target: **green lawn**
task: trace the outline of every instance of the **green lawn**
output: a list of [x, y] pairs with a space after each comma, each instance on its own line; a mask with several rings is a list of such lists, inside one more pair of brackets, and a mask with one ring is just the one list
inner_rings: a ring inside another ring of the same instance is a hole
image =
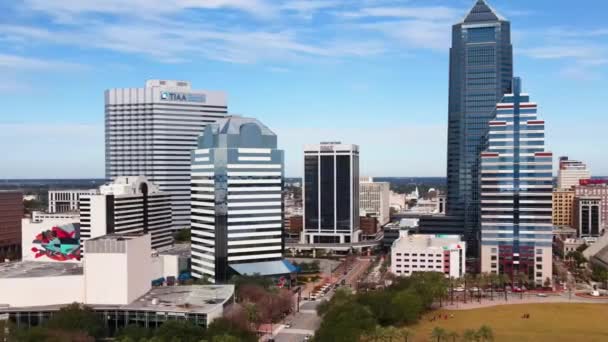
[[[465, 329], [476, 329], [484, 324], [488, 325], [493, 329], [495, 341], [538, 342], [546, 341], [581, 342], [600, 341], [604, 342], [608, 341], [608, 305], [602, 304], [519, 304], [517, 305], [507, 305], [471, 310], [454, 311], [440, 310], [426, 316], [415, 326], [411, 328], [415, 333], [414, 342], [430, 341], [431, 332], [434, 327], [438, 326], [450, 331], [456, 331], [460, 336]], [[454, 318], [429, 322], [428, 318], [438, 314], [453, 314]], [[522, 319], [521, 316], [525, 313], [530, 314], [530, 319]]]

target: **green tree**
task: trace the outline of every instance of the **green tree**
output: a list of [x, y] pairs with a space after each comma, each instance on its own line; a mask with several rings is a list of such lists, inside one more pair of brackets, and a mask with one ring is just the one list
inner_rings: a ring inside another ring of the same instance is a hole
[[189, 321], [182, 321], [173, 320], [164, 322], [155, 332], [155, 337], [161, 338], [164, 341], [172, 341], [176, 339], [181, 342], [196, 342], [200, 340], [205, 334], [205, 329]]
[[174, 238], [175, 242], [182, 243], [187, 243], [191, 242], [191, 233], [190, 229], [185, 229], [187, 228], [179, 230], [176, 233], [175, 231]]
[[489, 341], [494, 341], [494, 336], [493, 331], [490, 327], [486, 325], [482, 325], [477, 332], [477, 335], [480, 341], [484, 342], [486, 341], [491, 342]]
[[467, 329], [463, 332], [462, 337], [462, 341], [465, 342], [472, 342], [477, 341], [477, 331], [476, 331], [473, 329]]
[[133, 341], [137, 342], [143, 339], [148, 339], [150, 336], [150, 330], [136, 325], [129, 325], [119, 331], [117, 338], [122, 339], [129, 338]]
[[449, 331], [451, 332], [448, 332], [446, 337], [447, 339], [453, 341], [451, 342], [456, 342], [457, 338], [458, 340], [459, 335], [458, 333], [454, 331]]
[[423, 309], [423, 304], [421, 298], [412, 290], [406, 290], [398, 293], [392, 300], [390, 308], [392, 309], [393, 319], [393, 324], [410, 324], [414, 323], [418, 320]]
[[398, 339], [399, 341], [408, 342], [411, 337], [413, 337], [413, 331], [407, 328], [401, 328], [399, 331]]
[[70, 332], [84, 332], [93, 337], [98, 338], [103, 337], [104, 333], [104, 325], [101, 319], [90, 307], [76, 303], [63, 307], [57, 312], [47, 321], [46, 326], [50, 330], [56, 330]]
[[331, 307], [329, 311], [324, 316], [320, 327], [316, 333], [316, 341], [348, 342], [357, 341], [367, 332], [375, 328], [376, 322], [371, 312], [368, 308], [353, 301], [344, 304]]
[[206, 334], [207, 339], [211, 339], [216, 336], [221, 336], [227, 334], [236, 337], [243, 342], [257, 342], [257, 338], [254, 332], [242, 328], [242, 324], [238, 322], [233, 322], [225, 318], [219, 318], [212, 321], [209, 325], [207, 329]]
[[431, 337], [434, 341], [439, 342], [443, 341], [447, 336], [447, 334], [446, 330], [440, 327], [436, 327], [432, 330], [431, 335]]

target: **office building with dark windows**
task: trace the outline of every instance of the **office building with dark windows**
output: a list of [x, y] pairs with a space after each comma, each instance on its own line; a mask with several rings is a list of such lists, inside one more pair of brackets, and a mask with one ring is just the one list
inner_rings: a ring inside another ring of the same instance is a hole
[[174, 230], [188, 228], [190, 223], [190, 153], [196, 147], [197, 139], [207, 124], [212, 123], [227, 116], [227, 105], [226, 94], [222, 92], [195, 90], [191, 88], [190, 82], [169, 80], [147, 80], [145, 88], [121, 88], [106, 90], [105, 95], [105, 155], [106, 179], [112, 180], [122, 176], [144, 176], [158, 186], [160, 190], [171, 195]]
[[502, 98], [504, 94], [511, 92], [511, 83], [513, 76], [513, 62], [510, 32], [510, 22], [500, 15], [483, 0], [478, 0], [462, 21], [452, 27], [452, 46], [450, 51], [449, 112], [448, 120], [447, 189], [446, 218], [436, 222], [421, 221], [421, 228], [423, 232], [442, 231], [437, 225], [461, 226], [471, 252], [476, 253], [479, 234], [479, 218], [480, 190], [479, 186], [480, 170], [479, 156], [484, 146], [484, 138], [488, 129], [488, 122], [494, 119], [494, 110], [496, 105]]
[[302, 242], [314, 244], [321, 243], [351, 243], [360, 241], [359, 212], [360, 208], [359, 195], [359, 149], [358, 145], [344, 144], [337, 142], [329, 142], [316, 145], [307, 145], [304, 149], [304, 184], [303, 188], [304, 210], [304, 231], [301, 238]]
[[530, 282], [539, 285], [544, 285], [552, 276], [552, 245], [553, 235], [552, 212], [552, 153], [545, 150], [545, 122], [537, 117], [537, 104], [530, 101], [530, 95], [521, 92], [521, 81], [517, 77], [513, 82], [513, 94], [507, 94], [496, 107], [494, 120], [489, 122], [490, 128], [486, 148], [481, 154], [481, 221], [482, 225], [481, 246], [481, 271], [496, 274], [505, 274], [513, 279], [519, 274], [527, 275]]
[[191, 178], [192, 275], [196, 278], [206, 278], [214, 282], [224, 282], [236, 274], [259, 274], [265, 276], [279, 276], [291, 273], [294, 269], [282, 260], [284, 248], [283, 231], [284, 219], [282, 197], [284, 169], [284, 152], [277, 148], [277, 137], [271, 130], [256, 119], [232, 116], [206, 127], [192, 155]]
[[577, 231], [578, 237], [583, 238], [587, 238], [591, 237], [598, 238], [603, 230], [603, 224], [601, 215], [602, 201], [601, 197], [586, 196], [576, 197], [573, 210], [573, 219], [574, 227]]
[[159, 250], [172, 246], [173, 242], [172, 227], [171, 196], [167, 193], [160, 191], [158, 187], [142, 176], [136, 177], [118, 177], [112, 183], [101, 186], [97, 195], [80, 195], [80, 237], [82, 241], [108, 234], [118, 233], [123, 234], [135, 233], [150, 234], [152, 248]]

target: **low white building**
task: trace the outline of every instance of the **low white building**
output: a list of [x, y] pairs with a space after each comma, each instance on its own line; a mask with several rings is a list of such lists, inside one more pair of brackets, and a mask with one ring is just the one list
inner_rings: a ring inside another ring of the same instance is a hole
[[398, 276], [409, 276], [415, 272], [441, 272], [447, 277], [459, 278], [465, 275], [465, 268], [466, 243], [461, 240], [460, 236], [454, 235], [439, 235], [409, 234], [408, 231], [402, 231], [402, 235], [393, 244], [391, 248], [391, 272]]
[[218, 285], [166, 286], [152, 287], [154, 271], [150, 234], [113, 234], [84, 241], [84, 247], [87, 256], [82, 263], [21, 261], [0, 264], [0, 316], [7, 317], [19, 328], [28, 328], [32, 326], [42, 324], [64, 306], [74, 303], [87, 304], [104, 319], [106, 325], [111, 331], [115, 332], [129, 325], [138, 324], [146, 328], [154, 328], [170, 320], [186, 320], [198, 325], [205, 326], [215, 319], [222, 316], [224, 307], [232, 301], [234, 294], [234, 285]]
[[92, 195], [97, 193], [99, 191], [96, 189], [71, 189], [67, 190], [48, 190], [48, 213], [77, 212], [79, 209], [79, 201], [81, 196], [86, 195]]

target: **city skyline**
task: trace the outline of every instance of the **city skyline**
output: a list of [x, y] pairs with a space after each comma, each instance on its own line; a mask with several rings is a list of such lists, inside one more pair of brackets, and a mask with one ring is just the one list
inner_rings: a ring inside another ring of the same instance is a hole
[[[103, 91], [115, 87], [140, 87], [146, 79], [161, 78], [190, 80], [196, 89], [225, 91], [228, 96], [228, 112], [254, 117], [273, 127], [285, 152], [286, 176], [302, 176], [302, 146], [328, 140], [338, 140], [361, 145], [361, 174], [375, 176], [445, 176], [447, 121], [448, 54], [451, 26], [468, 12], [475, 1], [354, 1], [344, 5], [334, 1], [283, 1], [271, 7], [267, 1], [217, 1], [213, 8], [165, 2], [136, 7], [137, 2], [102, 1], [78, 5], [31, 0], [0, 5], [10, 19], [0, 25], [0, 69], [6, 77], [1, 88], [5, 101], [0, 121], [3, 132], [0, 142], [6, 152], [0, 178], [47, 178], [104, 177]], [[608, 62], [608, 30], [601, 21], [607, 5], [597, 2], [593, 11], [566, 3], [492, 0], [488, 3], [512, 22], [516, 74], [525, 77], [550, 124], [547, 139], [556, 157], [564, 154], [588, 163], [593, 175], [608, 175], [608, 161], [602, 160], [602, 150], [590, 148], [607, 142], [599, 130], [606, 124], [600, 100]], [[572, 129], [574, 119], [597, 123], [582, 130]], [[32, 155], [45, 167], [31, 168]], [[240, 22], [229, 29], [219, 24]]]

